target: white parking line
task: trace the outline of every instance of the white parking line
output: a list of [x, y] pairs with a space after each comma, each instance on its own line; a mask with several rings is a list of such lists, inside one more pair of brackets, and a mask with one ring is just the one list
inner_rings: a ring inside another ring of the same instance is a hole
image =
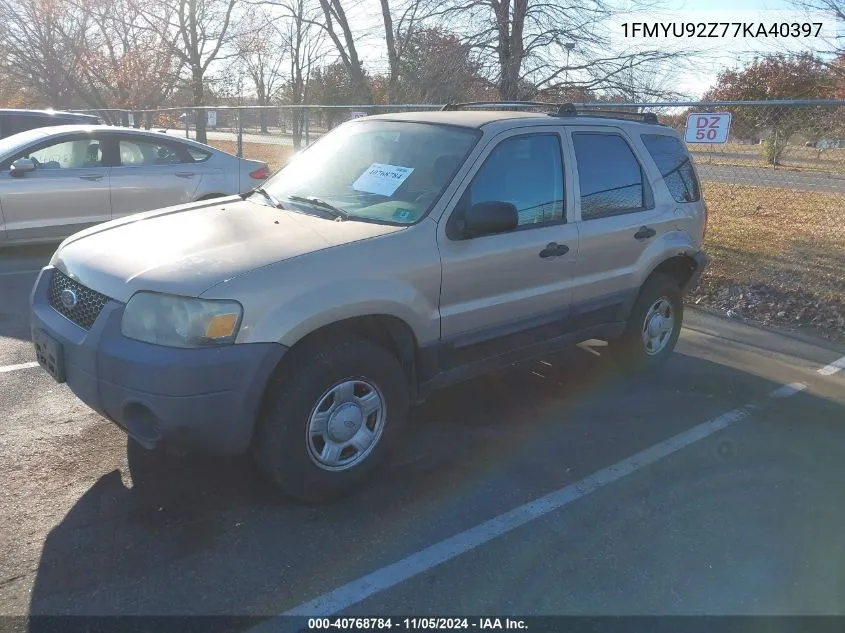
[[[403, 559], [350, 582], [288, 611], [278, 618], [270, 619], [251, 629], [251, 633], [261, 633], [285, 630], [285, 622], [281, 618], [293, 616], [329, 616], [340, 612], [362, 601], [442, 564], [569, 504], [738, 422], [764, 407], [759, 403], [749, 403], [692, 428], [573, 483], [414, 553]], [[782, 386], [768, 394], [769, 398], [786, 398], [802, 391], [806, 386], [800, 382]]]
[[829, 376], [834, 374], [845, 368], [845, 355], [837, 360], [830, 364], [818, 370], [818, 373], [824, 376]]
[[26, 363], [13, 365], [0, 366], [0, 373], [4, 373], [31, 368], [38, 367], [38, 362], [30, 362]]

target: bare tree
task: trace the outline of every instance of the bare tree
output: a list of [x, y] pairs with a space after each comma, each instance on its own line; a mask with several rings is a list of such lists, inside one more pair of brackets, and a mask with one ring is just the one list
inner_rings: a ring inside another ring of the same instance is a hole
[[87, 28], [86, 18], [71, 11], [62, 0], [0, 0], [0, 42], [6, 51], [4, 69], [12, 83], [27, 87], [34, 92], [37, 100], [54, 107], [65, 108], [75, 106], [74, 99], [77, 92], [74, 80], [79, 54], [84, 51], [85, 32]]
[[[238, 55], [248, 76], [254, 85], [259, 106], [268, 106], [278, 94], [284, 81], [283, 67], [287, 47], [283, 38], [274, 24], [275, 20], [266, 14], [263, 9], [259, 8], [252, 11], [241, 23], [236, 44]], [[260, 112], [260, 125], [262, 133], [267, 133], [267, 111], [263, 108]]]
[[[322, 9], [307, 0], [285, 0], [284, 8], [286, 17], [286, 29], [280, 32], [287, 49], [286, 56], [289, 62], [289, 82], [287, 88], [287, 96], [290, 105], [301, 106], [308, 103], [310, 84], [313, 71], [325, 56], [325, 31], [321, 28], [317, 13]], [[304, 111], [298, 108], [293, 110], [292, 131], [294, 146], [297, 150], [301, 147], [305, 121], [303, 115]]]
[[472, 100], [477, 96], [481, 98], [488, 84], [480, 74], [480, 66], [468, 45], [464, 44], [456, 34], [437, 28], [424, 28], [416, 31], [412, 36], [405, 39], [399, 65], [399, 76], [392, 83], [390, 98], [413, 103], [443, 103]]
[[389, 102], [394, 103], [398, 97], [397, 88], [402, 78], [403, 61], [410, 48], [414, 47], [414, 41], [420, 31], [424, 29], [439, 6], [434, 0], [380, 0], [381, 11], [389, 70], [387, 96]]
[[[498, 86], [501, 100], [513, 100], [528, 96], [525, 92], [554, 89], [574, 78], [580, 89], [611, 88], [630, 82], [631, 73], [647, 68], [652, 71], [658, 64], [679, 58], [683, 53], [658, 50], [611, 50], [606, 25], [613, 9], [607, 0], [451, 0], [436, 14], [450, 20], [450, 27], [464, 34], [466, 41], [493, 62], [486, 71]], [[564, 61], [569, 59], [568, 50], [572, 50], [571, 63]]]
[[[198, 107], [206, 105], [206, 76], [212, 63], [236, 54], [226, 50], [227, 45], [232, 44], [235, 34], [231, 26], [234, 12], [239, 0], [132, 0], [146, 27], [156, 33], [182, 63], [189, 74], [192, 105]], [[206, 116], [203, 110], [197, 109], [195, 114], [196, 138], [201, 142], [206, 143]]]
[[[810, 40], [808, 44], [808, 52], [814, 55], [820, 63], [826, 65], [839, 81], [837, 97], [845, 96], [845, 53], [845, 31], [841, 28], [845, 21], [845, 0], [791, 0], [791, 4], [798, 10], [810, 12], [824, 12], [833, 17], [836, 25], [835, 33], [822, 39], [821, 45], [818, 40]], [[794, 49], [781, 51], [793, 53]]]
[[318, 0], [323, 11], [324, 21], [322, 25], [337, 50], [339, 57], [349, 76], [354, 87], [356, 101], [363, 103], [371, 103], [372, 95], [357, 48], [354, 34], [349, 22], [347, 14], [340, 0]]
[[159, 33], [143, 28], [139, 13], [130, 0], [66, 0], [80, 20], [84, 20], [85, 33], [84, 48], [79, 54], [74, 78], [77, 89], [87, 102], [99, 108], [146, 109], [158, 106], [171, 94], [178, 79], [181, 66], [180, 60]]

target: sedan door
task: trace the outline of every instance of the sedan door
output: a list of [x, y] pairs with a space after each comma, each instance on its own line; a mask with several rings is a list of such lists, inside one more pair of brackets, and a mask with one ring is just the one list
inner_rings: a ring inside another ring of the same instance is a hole
[[119, 161], [112, 171], [111, 184], [111, 195], [112, 213], [114, 218], [154, 209], [191, 202], [200, 183], [202, 173], [184, 146], [176, 142], [150, 135], [117, 134]]
[[[111, 219], [110, 192], [110, 168], [105, 160], [101, 136], [84, 134], [65, 134], [38, 142], [8, 158], [0, 166], [0, 203], [5, 221], [5, 232], [8, 243], [61, 239], [87, 227]], [[35, 170], [13, 176], [10, 171], [11, 163], [20, 158], [31, 158], [36, 166]]]

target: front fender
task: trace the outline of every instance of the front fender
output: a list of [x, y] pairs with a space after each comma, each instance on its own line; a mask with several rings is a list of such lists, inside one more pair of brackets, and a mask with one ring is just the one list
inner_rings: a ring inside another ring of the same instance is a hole
[[323, 327], [346, 319], [363, 316], [386, 315], [400, 319], [411, 328], [420, 344], [439, 339], [439, 307], [411, 285], [395, 279], [357, 279], [353, 277], [318, 285], [297, 295], [286, 297], [283, 303], [268, 310], [253, 322], [244, 325], [238, 338], [238, 342], [277, 342], [290, 348], [307, 335]]

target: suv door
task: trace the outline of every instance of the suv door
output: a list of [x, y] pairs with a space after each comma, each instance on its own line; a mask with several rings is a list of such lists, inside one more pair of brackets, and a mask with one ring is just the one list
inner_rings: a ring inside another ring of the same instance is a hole
[[[99, 137], [88, 134], [70, 134], [31, 145], [0, 164], [0, 202], [5, 220], [7, 241], [62, 238], [92, 225], [109, 220], [111, 216], [109, 192], [109, 167], [103, 155], [108, 155]], [[36, 170], [19, 176], [11, 176], [9, 169], [11, 163], [20, 158], [32, 158], [36, 163]]]
[[667, 231], [672, 220], [673, 207], [664, 200], [657, 201], [650, 183], [659, 177], [641, 156], [638, 145], [618, 127], [567, 126], [575, 175], [575, 206], [578, 218], [579, 245], [572, 299], [572, 317], [578, 327], [626, 320], [628, 308], [638, 293], [637, 265], [649, 245]]
[[112, 214], [114, 218], [135, 213], [184, 203], [191, 202], [201, 180], [201, 172], [184, 146], [165, 138], [159, 139], [145, 135], [117, 134], [119, 161], [112, 171], [111, 188]]
[[[452, 365], [509, 351], [563, 333], [570, 301], [573, 266], [578, 248], [577, 226], [568, 221], [566, 213], [571, 206], [570, 179], [565, 174], [562, 148], [565, 141], [556, 127], [516, 129], [499, 135], [489, 143], [466, 178], [466, 186], [456, 194], [457, 201], [451, 213], [444, 214], [438, 232], [442, 271], [440, 303], [441, 339], [453, 350]], [[461, 236], [457, 228], [463, 213], [472, 205], [487, 201], [513, 202], [519, 212], [519, 226], [511, 232], [468, 238]]]

